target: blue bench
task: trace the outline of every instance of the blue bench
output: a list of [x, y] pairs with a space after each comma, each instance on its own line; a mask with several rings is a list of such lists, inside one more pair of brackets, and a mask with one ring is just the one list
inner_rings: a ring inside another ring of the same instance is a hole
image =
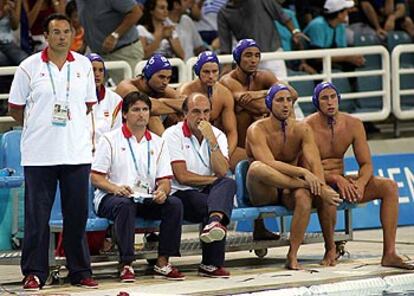
[[[254, 207], [250, 205], [246, 185], [246, 176], [249, 164], [247, 161], [241, 161], [236, 167], [235, 174], [235, 178], [237, 186], [236, 198], [237, 202], [237, 206], [233, 211], [231, 218], [232, 222], [247, 221], [253, 222], [256, 218], [277, 217], [280, 221], [280, 232], [287, 235], [285, 228], [284, 218], [292, 215], [293, 212], [282, 206], [270, 206]], [[21, 130], [14, 130], [3, 134], [0, 154], [3, 158], [3, 164], [16, 170], [21, 178], [24, 175], [20, 164], [20, 150], [19, 146], [21, 134]], [[228, 241], [227, 251], [238, 250], [265, 249], [269, 247], [275, 247], [289, 244], [287, 236], [283, 239], [276, 241], [259, 242], [253, 241], [249, 233], [248, 238], [243, 246], [237, 245], [230, 246]], [[86, 227], [86, 231], [102, 231], [107, 229], [111, 222], [106, 219], [97, 217], [92, 205], [93, 195], [92, 186], [90, 186], [89, 197], [89, 213]], [[49, 222], [52, 233], [61, 232], [63, 227], [63, 219], [61, 209], [60, 194], [58, 189]], [[336, 240], [352, 240], [351, 210], [356, 206], [352, 204], [344, 203], [337, 210], [345, 210], [345, 231], [338, 236], [336, 234]], [[136, 218], [136, 232], [158, 229], [160, 221], [148, 220]], [[56, 263], [53, 253], [54, 245], [54, 237], [52, 234], [51, 238], [50, 259], [52, 264]], [[155, 252], [151, 254], [137, 254], [137, 258], [154, 258]], [[323, 242], [321, 235], [318, 239], [313, 239], [308, 242]], [[193, 249], [191, 254], [200, 254], [199, 248], [195, 253]]]

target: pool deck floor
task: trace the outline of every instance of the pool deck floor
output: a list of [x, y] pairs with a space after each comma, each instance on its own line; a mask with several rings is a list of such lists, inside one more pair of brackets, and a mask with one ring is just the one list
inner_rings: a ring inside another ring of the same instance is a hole
[[[134, 295], [225, 295], [292, 287], [296, 287], [356, 279], [407, 273], [407, 271], [391, 268], [380, 267], [380, 263], [382, 252], [382, 230], [354, 231], [354, 241], [346, 243], [346, 249], [350, 254], [341, 258], [336, 267], [322, 267], [318, 264], [323, 255], [323, 243], [304, 245], [300, 248], [299, 259], [305, 270], [301, 271], [291, 271], [284, 269], [285, 258], [287, 251], [287, 247], [270, 248], [266, 257], [261, 259], [256, 257], [253, 253], [246, 251], [226, 253], [226, 267], [231, 273], [231, 277], [227, 279], [214, 279], [199, 277], [196, 272], [201, 256], [191, 256], [179, 258], [172, 258], [171, 262], [181, 270], [186, 276], [186, 281], [176, 282], [152, 278], [152, 271], [144, 260], [137, 260], [134, 265], [137, 278], [136, 282], [131, 284], [119, 283], [116, 273], [116, 263], [108, 264], [93, 264], [94, 276], [99, 282], [99, 290], [90, 290], [74, 287], [68, 284], [48, 286], [38, 292], [27, 293], [22, 290], [20, 268], [16, 265], [0, 265], [0, 295], [111, 295], [116, 296], [121, 291]], [[414, 227], [398, 227], [396, 248], [398, 253], [410, 262], [414, 264]]]

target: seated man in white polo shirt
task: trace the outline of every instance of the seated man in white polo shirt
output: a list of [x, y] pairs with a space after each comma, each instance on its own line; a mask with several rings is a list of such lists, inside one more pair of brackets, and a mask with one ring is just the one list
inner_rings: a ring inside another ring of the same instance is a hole
[[183, 280], [184, 276], [174, 267], [168, 263], [169, 256], [180, 256], [180, 247], [182, 216], [182, 203], [176, 196], [169, 196], [171, 187], [170, 182], [172, 175], [168, 147], [161, 138], [147, 130], [151, 107], [151, 101], [147, 95], [137, 92], [132, 92], [124, 98], [122, 108], [123, 126], [102, 136], [98, 144], [94, 161], [92, 165], [91, 180], [93, 185], [97, 187], [94, 200], [95, 208], [99, 216], [113, 220], [117, 238], [117, 242], [120, 253], [120, 263], [121, 267], [120, 278], [122, 282], [133, 282], [135, 278], [134, 271], [131, 265], [134, 260], [134, 249], [135, 219], [137, 215], [147, 219], [161, 219], [158, 253], [158, 258], [154, 269], [156, 276], [172, 280]]
[[224, 263], [226, 226], [230, 221], [233, 204], [233, 198], [236, 191], [236, 185], [233, 179], [225, 177], [229, 168], [227, 139], [224, 133], [210, 124], [211, 101], [204, 95], [200, 93], [193, 93], [184, 100], [182, 108], [186, 120], [169, 128], [164, 132], [163, 137], [168, 145], [174, 177], [172, 186], [175, 196], [181, 199], [184, 209], [184, 219], [196, 223], [202, 223], [204, 227], [200, 235], [203, 253], [202, 262], [199, 267], [199, 275], [211, 277], [229, 277], [230, 273], [223, 268]]

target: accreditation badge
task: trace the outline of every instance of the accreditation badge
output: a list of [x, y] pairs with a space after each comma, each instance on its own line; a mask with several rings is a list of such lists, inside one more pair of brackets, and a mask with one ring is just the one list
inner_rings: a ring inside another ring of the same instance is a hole
[[53, 106], [52, 123], [53, 125], [58, 126], [66, 126], [68, 120], [70, 115], [69, 105], [65, 102], [55, 102]]
[[135, 181], [133, 186], [132, 189], [135, 195], [136, 193], [143, 194], [147, 194], [151, 193], [151, 190], [150, 183], [144, 180], [137, 178]]

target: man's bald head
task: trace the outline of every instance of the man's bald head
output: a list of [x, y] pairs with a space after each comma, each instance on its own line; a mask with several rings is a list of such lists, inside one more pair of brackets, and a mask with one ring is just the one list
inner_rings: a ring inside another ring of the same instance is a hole
[[211, 102], [208, 98], [208, 97], [201, 93], [195, 92], [185, 98], [185, 99], [182, 106], [182, 111], [186, 114], [190, 110], [201, 103], [202, 104], [206, 101], [207, 101], [211, 110], [212, 106]]

